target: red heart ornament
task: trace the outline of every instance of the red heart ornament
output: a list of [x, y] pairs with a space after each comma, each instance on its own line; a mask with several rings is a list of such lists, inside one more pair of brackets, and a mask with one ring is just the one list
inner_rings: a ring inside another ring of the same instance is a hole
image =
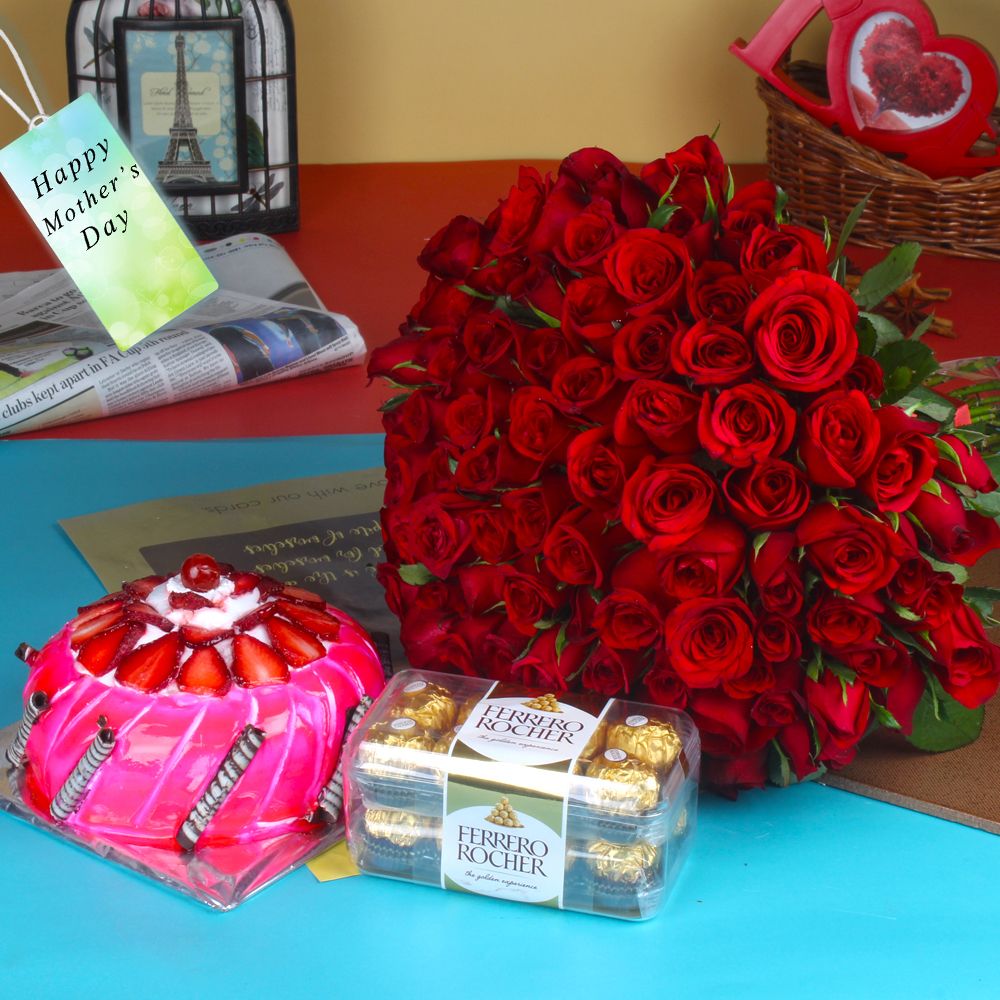
[[[1000, 154], [976, 155], [973, 148], [982, 138], [995, 136], [990, 119], [998, 95], [998, 70], [989, 52], [967, 38], [939, 35], [934, 17], [921, 0], [784, 0], [750, 44], [739, 40], [729, 48], [748, 65], [820, 121], [869, 146], [896, 157], [934, 177], [971, 176], [1000, 166]], [[793, 41], [814, 18], [825, 10], [833, 25], [827, 56], [828, 101], [802, 88], [780, 66]]]

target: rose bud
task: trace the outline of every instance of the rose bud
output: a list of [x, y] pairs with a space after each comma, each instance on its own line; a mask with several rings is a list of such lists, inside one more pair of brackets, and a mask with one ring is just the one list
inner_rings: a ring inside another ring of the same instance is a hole
[[997, 489], [997, 484], [990, 470], [978, 449], [954, 435], [941, 435], [940, 440], [949, 446], [957, 457], [958, 463], [946, 451], [940, 455], [938, 468], [940, 473], [953, 483], [967, 485], [981, 493], [990, 493]]
[[826, 275], [828, 254], [821, 238], [811, 231], [792, 225], [784, 225], [775, 230], [768, 226], [758, 226], [752, 231], [741, 252], [741, 270], [756, 290], [761, 292], [779, 278], [793, 271], [801, 270]]
[[511, 679], [528, 687], [550, 691], [561, 692], [567, 690], [568, 680], [582, 667], [591, 645], [582, 643], [569, 643], [558, 653], [556, 648], [558, 629], [553, 627], [542, 631], [526, 655], [511, 665], [510, 675]]
[[547, 192], [548, 184], [534, 167], [520, 166], [517, 184], [512, 187], [507, 197], [501, 200], [486, 222], [487, 227], [495, 233], [489, 247], [493, 252], [502, 254], [525, 245], [538, 220]]
[[945, 691], [967, 708], [977, 708], [994, 695], [1000, 685], [1000, 650], [986, 636], [980, 619], [969, 606], [963, 604], [941, 627], [931, 630], [930, 636], [934, 644], [935, 670]]
[[865, 733], [870, 715], [869, 689], [863, 682], [845, 683], [830, 670], [825, 670], [817, 682], [807, 677], [804, 683], [804, 691], [807, 707], [815, 723], [816, 733], [820, 746], [819, 759], [837, 766], [846, 765], [854, 758], [859, 740]]
[[698, 424], [698, 434], [702, 445], [710, 455], [732, 466], [748, 466], [770, 456], [780, 455], [787, 450], [794, 436], [796, 419], [796, 414], [780, 394], [760, 383], [750, 382], [722, 390], [714, 401], [707, 392], [702, 398]]
[[796, 550], [795, 534], [791, 532], [774, 532], [769, 535], [764, 543], [754, 555], [750, 566], [751, 577], [757, 589], [763, 607], [769, 611], [793, 617], [801, 611], [804, 600], [804, 590], [799, 562], [791, 556]]
[[804, 411], [799, 438], [799, 455], [810, 478], [816, 485], [830, 487], [853, 487], [874, 461], [879, 446], [880, 428], [870, 402], [860, 391], [834, 390], [818, 398]]
[[465, 216], [457, 216], [430, 239], [418, 257], [418, 265], [441, 278], [464, 280], [483, 259], [486, 247], [492, 235], [480, 222]]
[[884, 406], [874, 413], [880, 429], [878, 451], [868, 473], [860, 479], [860, 486], [874, 501], [879, 510], [903, 513], [909, 509], [925, 483], [933, 477], [937, 464], [937, 450], [931, 437], [936, 429], [935, 425], [915, 419], [896, 406]]
[[946, 483], [939, 483], [941, 497], [923, 491], [918, 494], [910, 510], [928, 536], [938, 556], [946, 562], [953, 562], [968, 566], [975, 564], [982, 555], [1000, 547], [1000, 527], [994, 519], [965, 509], [961, 497], [955, 489]]

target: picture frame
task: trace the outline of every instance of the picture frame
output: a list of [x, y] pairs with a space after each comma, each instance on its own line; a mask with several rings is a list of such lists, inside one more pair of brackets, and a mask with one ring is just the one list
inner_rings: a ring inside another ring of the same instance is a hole
[[244, 62], [244, 24], [241, 18], [185, 19], [118, 18], [114, 22], [114, 51], [119, 124], [144, 172], [170, 196], [208, 196], [237, 194], [248, 189], [246, 90]]

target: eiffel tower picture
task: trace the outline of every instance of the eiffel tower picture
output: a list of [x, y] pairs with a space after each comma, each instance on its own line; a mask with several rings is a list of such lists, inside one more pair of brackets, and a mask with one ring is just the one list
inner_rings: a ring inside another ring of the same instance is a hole
[[175, 107], [173, 123], [169, 131], [169, 143], [164, 157], [159, 161], [156, 180], [165, 185], [194, 185], [215, 183], [210, 163], [201, 152], [197, 130], [193, 123], [189, 100], [185, 59], [185, 39], [183, 33], [178, 33], [175, 40], [176, 53]]

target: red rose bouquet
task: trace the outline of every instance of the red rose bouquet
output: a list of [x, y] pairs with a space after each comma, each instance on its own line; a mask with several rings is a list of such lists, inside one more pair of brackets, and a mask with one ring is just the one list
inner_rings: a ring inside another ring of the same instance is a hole
[[852, 760], [861, 737], [875, 724], [901, 729], [919, 745], [939, 750], [975, 737], [984, 703], [1000, 684], [1000, 656], [983, 632], [992, 593], [963, 589], [967, 566], [1000, 543], [996, 482], [978, 447], [990, 433], [978, 409], [943, 397], [922, 385], [938, 368], [919, 331], [909, 340], [874, 309], [910, 275], [920, 248], [904, 244], [864, 277], [853, 296], [844, 289], [845, 261], [828, 241], [783, 221], [780, 193], [764, 181], [737, 191], [714, 143], [701, 137], [634, 173], [602, 149], [584, 149], [565, 159], [553, 180], [528, 167], [486, 222], [458, 216], [430, 240], [418, 260], [431, 276], [396, 341], [373, 352], [369, 369], [404, 391], [385, 404], [387, 486], [382, 517], [387, 561], [378, 570], [412, 665], [513, 680], [558, 692], [573, 686], [685, 708], [701, 728], [708, 783], [728, 789], [801, 779]]

